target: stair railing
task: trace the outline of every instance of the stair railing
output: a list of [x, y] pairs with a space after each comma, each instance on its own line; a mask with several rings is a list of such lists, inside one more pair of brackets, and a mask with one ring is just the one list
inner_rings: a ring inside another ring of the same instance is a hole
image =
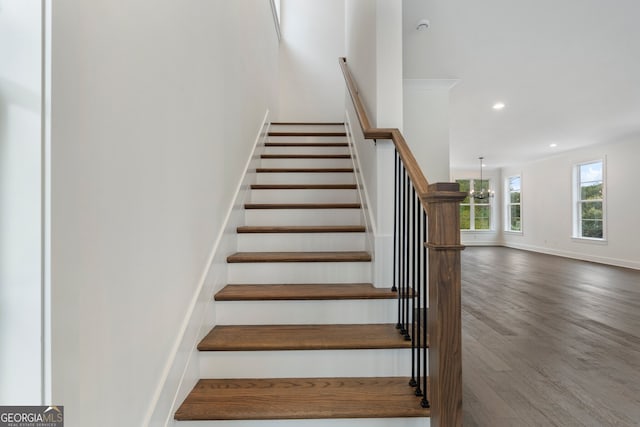
[[421, 403], [422, 407], [430, 407], [431, 427], [454, 427], [462, 425], [461, 285], [461, 273], [460, 252], [464, 248], [460, 243], [459, 203], [465, 198], [457, 183], [441, 183], [429, 184], [400, 131], [394, 128], [372, 128], [354, 80], [348, 67], [346, 58], [339, 58], [339, 63], [365, 139], [382, 139], [391, 140], [395, 147], [394, 242], [393, 289], [398, 292], [398, 318], [397, 327], [406, 340], [412, 341], [411, 363], [412, 375], [409, 385], [415, 388], [415, 395], [422, 396]]

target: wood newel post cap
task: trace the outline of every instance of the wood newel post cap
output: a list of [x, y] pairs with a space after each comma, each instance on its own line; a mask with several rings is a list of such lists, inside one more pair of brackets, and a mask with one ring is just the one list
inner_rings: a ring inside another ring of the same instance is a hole
[[458, 203], [466, 198], [467, 194], [459, 191], [459, 184], [450, 182], [442, 182], [438, 183], [430, 184], [426, 193], [420, 195], [421, 199], [427, 204], [440, 203]]

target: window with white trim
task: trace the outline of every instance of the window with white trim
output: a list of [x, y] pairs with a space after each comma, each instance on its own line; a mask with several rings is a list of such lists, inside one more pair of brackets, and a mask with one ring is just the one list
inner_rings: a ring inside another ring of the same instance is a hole
[[521, 213], [521, 175], [507, 177], [506, 187], [507, 193], [505, 200], [506, 200], [506, 231], [517, 232], [522, 232]]
[[491, 230], [491, 207], [490, 198], [480, 200], [469, 196], [469, 190], [473, 187], [476, 192], [480, 192], [483, 188], [486, 189], [490, 188], [490, 180], [470, 179], [460, 179], [455, 181], [460, 185], [460, 191], [467, 193], [467, 197], [460, 203], [460, 228], [464, 231], [487, 231]]
[[575, 178], [574, 193], [574, 237], [578, 238], [597, 239], [604, 240], [605, 236], [605, 221], [604, 162], [599, 160], [576, 165], [574, 174]]

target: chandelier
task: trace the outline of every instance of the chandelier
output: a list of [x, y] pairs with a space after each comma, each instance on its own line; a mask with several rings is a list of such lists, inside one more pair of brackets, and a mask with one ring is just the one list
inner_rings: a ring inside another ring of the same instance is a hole
[[494, 197], [494, 192], [489, 188], [488, 181], [486, 188], [484, 184], [482, 168], [483, 168], [483, 161], [484, 157], [478, 157], [480, 164], [480, 184], [481, 188], [480, 191], [475, 191], [475, 189], [470, 187], [469, 196], [474, 198], [476, 200], [485, 200]]

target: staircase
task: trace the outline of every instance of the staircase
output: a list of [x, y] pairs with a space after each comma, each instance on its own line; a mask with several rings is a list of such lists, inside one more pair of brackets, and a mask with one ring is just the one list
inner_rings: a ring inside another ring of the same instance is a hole
[[410, 343], [396, 330], [397, 294], [389, 288], [377, 288], [372, 285], [372, 257], [351, 154], [343, 124], [289, 124], [272, 125], [245, 211], [245, 224], [237, 229], [238, 252], [228, 256], [228, 285], [215, 295], [216, 326], [199, 343], [201, 378], [174, 415], [177, 422], [200, 421], [186, 425], [229, 426], [324, 426], [428, 426], [429, 409], [423, 409], [410, 384]]

